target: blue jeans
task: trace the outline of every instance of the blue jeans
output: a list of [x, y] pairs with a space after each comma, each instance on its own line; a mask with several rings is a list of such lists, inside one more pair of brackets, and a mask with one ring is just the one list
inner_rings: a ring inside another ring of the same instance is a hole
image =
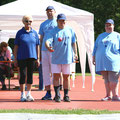
[[43, 90], [44, 89], [43, 80], [42, 68], [42, 64], [40, 64], [39, 69], [39, 90]]

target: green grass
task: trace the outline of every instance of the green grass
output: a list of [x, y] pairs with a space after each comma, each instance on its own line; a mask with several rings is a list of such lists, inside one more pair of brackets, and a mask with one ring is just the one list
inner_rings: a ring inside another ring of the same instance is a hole
[[32, 113], [36, 114], [34, 113], [39, 114], [76, 114], [80, 115], [85, 114], [109, 114], [116, 113], [120, 113], [120, 111], [115, 111], [101, 110], [88, 110], [80, 109], [66, 110], [61, 110], [57, 109], [53, 110], [39, 110], [25, 109], [21, 109], [17, 110], [0, 110], [0, 113]]
[[[78, 76], [82, 76], [82, 73], [75, 73], [77, 77]], [[91, 76], [91, 73], [85, 73], [86, 76]], [[32, 73], [35, 75], [39, 75], [39, 73]]]
[[[82, 73], [75, 73], [76, 76], [82, 76]], [[91, 73], [85, 73], [85, 76], [91, 76]], [[95, 74], [95, 76], [99, 76], [101, 75]]]
[[[82, 73], [75, 73], [76, 76], [82, 76]], [[91, 76], [91, 73], [85, 73], [85, 76]], [[39, 73], [33, 73], [33, 75], [39, 75]], [[96, 76], [100, 76], [98, 75], [96, 74]]]
[[[76, 76], [82, 76], [82, 73], [75, 73]], [[91, 76], [91, 73], [85, 73], [86, 76]]]

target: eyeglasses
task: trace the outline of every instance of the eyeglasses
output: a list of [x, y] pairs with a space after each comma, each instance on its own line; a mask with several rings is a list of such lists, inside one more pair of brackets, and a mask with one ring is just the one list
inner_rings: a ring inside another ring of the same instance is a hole
[[32, 23], [32, 21], [30, 20], [25, 20], [26, 23]]

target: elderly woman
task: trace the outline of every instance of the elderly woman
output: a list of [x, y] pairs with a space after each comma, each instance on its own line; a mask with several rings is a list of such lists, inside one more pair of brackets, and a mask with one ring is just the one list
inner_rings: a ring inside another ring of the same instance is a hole
[[[33, 29], [32, 29], [31, 25], [33, 21], [32, 16], [26, 15], [24, 15], [22, 20], [24, 27], [17, 32], [14, 44], [15, 44], [14, 49], [14, 64], [17, 68], [18, 65], [20, 72], [20, 77], [19, 81], [21, 93], [21, 97], [20, 101], [22, 102], [27, 101], [34, 101], [34, 99], [31, 94], [31, 88], [33, 81], [33, 70], [36, 60], [36, 62], [39, 67], [39, 45], [40, 43], [39, 38], [37, 32]], [[27, 96], [25, 93], [25, 83], [26, 73], [27, 75]]]
[[4, 64], [8, 64], [6, 63], [1, 62], [4, 61], [11, 60], [11, 56], [10, 52], [7, 47], [8, 47], [8, 44], [5, 42], [1, 42], [0, 47], [0, 62], [1, 60], [0, 65], [0, 80], [2, 84], [2, 90], [6, 90], [5, 79], [5, 68]]

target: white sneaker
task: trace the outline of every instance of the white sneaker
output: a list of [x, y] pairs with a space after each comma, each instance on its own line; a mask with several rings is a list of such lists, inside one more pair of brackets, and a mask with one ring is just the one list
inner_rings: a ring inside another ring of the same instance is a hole
[[22, 102], [26, 102], [26, 97], [25, 96], [21, 96], [20, 102], [21, 101]]
[[34, 101], [34, 99], [31, 95], [27, 95], [26, 100], [26, 101], [30, 101], [28, 102], [33, 101]]
[[102, 97], [101, 101], [110, 101], [111, 99], [111, 97], [109, 96], [107, 96], [103, 98]]

